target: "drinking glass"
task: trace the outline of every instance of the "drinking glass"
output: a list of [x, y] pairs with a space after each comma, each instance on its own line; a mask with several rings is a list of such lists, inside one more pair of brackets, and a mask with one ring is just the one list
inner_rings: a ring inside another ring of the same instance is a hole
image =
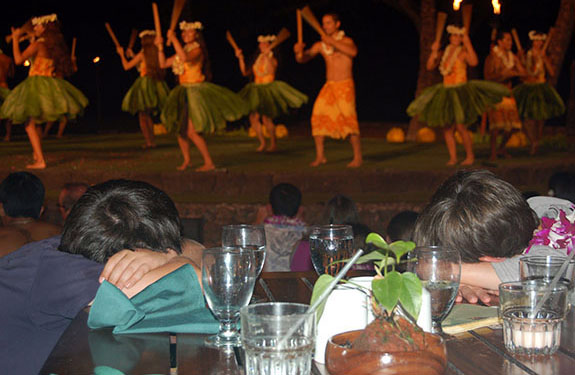
[[208, 305], [214, 315], [220, 322], [220, 327], [217, 335], [208, 337], [204, 342], [210, 346], [238, 346], [241, 342], [237, 329], [240, 308], [248, 304], [252, 295], [256, 278], [256, 272], [254, 252], [235, 247], [213, 248], [204, 250], [202, 258], [202, 280], [204, 292]]
[[417, 275], [431, 295], [431, 324], [432, 322], [431, 333], [442, 334], [441, 324], [450, 311], [454, 303], [460, 283], [461, 263], [460, 255], [458, 251], [436, 246], [422, 246], [415, 249], [409, 254], [409, 270]]
[[[520, 258], [520, 276], [521, 280], [543, 280], [547, 282], [551, 282], [567, 258], [563, 256], [525, 256]], [[570, 306], [573, 299], [573, 292], [575, 284], [575, 259], [572, 259], [564, 271], [559, 281], [567, 286], [569, 295], [568, 300]]]
[[[500, 303], [499, 314], [503, 321], [504, 344], [507, 350], [515, 354], [530, 355], [550, 355], [558, 350], [561, 339], [561, 323], [565, 319], [567, 307], [567, 295], [568, 289], [566, 285], [561, 283], [556, 284], [554, 288], [550, 290], [550, 284], [544, 280], [532, 280], [503, 283], [499, 285], [499, 297]], [[547, 290], [550, 292], [547, 298], [538, 311], [534, 310], [541, 302]]]
[[310, 250], [312, 262], [316, 272], [320, 275], [326, 273], [335, 276], [344, 265], [343, 260], [353, 257], [353, 245], [354, 241], [352, 227], [348, 225], [335, 225], [331, 224], [329, 225], [317, 226], [313, 227], [309, 238], [310, 244]]
[[[275, 302], [250, 305], [241, 309], [241, 331], [243, 347], [245, 351], [245, 375], [307, 375], [311, 374], [312, 355], [314, 348], [316, 326], [315, 317], [315, 312], [308, 312], [309, 306], [304, 304]], [[293, 332], [290, 336], [285, 336]]]
[[254, 225], [241, 224], [237, 225], [227, 225], [222, 228], [222, 247], [239, 247], [245, 250], [250, 250], [254, 252], [256, 269], [256, 276], [259, 276], [264, 266], [266, 254], [265, 250], [266, 240], [264, 227], [260, 225]]

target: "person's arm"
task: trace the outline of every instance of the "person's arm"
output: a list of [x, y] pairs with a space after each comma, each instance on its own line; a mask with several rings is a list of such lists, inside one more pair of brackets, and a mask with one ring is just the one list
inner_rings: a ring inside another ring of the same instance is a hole
[[461, 269], [461, 283], [486, 289], [494, 290], [498, 290], [499, 285], [501, 282], [498, 276], [490, 262], [479, 262], [477, 263], [463, 263]]
[[515, 61], [513, 69], [513, 76], [517, 76], [521, 77], [527, 75], [527, 71], [520, 60], [516, 55], [513, 55], [514, 61]]
[[168, 40], [172, 42], [173, 45], [176, 52], [176, 55], [179, 56], [182, 61], [186, 61], [187, 59], [186, 53], [183, 48], [174, 31], [172, 30], [168, 30], [167, 35]]
[[358, 51], [357, 47], [352, 39], [348, 37], [345, 37], [339, 41], [329, 36], [325, 35], [322, 37], [322, 41], [327, 44], [333, 46], [337, 50], [350, 57], [351, 58], [356, 58]]
[[426, 69], [429, 71], [434, 70], [439, 64], [440, 59], [439, 58], [440, 55], [439, 50], [439, 42], [434, 42], [431, 46], [431, 52], [426, 63]]
[[121, 59], [122, 65], [123, 67], [126, 71], [133, 68], [143, 60], [143, 52], [141, 51], [132, 59], [129, 61], [126, 59], [123, 48], [120, 45], [116, 50]]
[[241, 72], [243, 76], [248, 76], [250, 72], [247, 70], [243, 53], [244, 52], [240, 49], [238, 49], [235, 54], [237, 58], [239, 63], [239, 67]]
[[551, 61], [545, 52], [543, 52], [543, 56], [542, 57], [546, 71], [548, 75], [549, 76], [554, 77], [555, 75], [555, 70], [553, 66], [552, 65]]
[[470, 39], [467, 33], [465, 33], [463, 37], [463, 44], [465, 48], [466, 52], [465, 59], [466, 63], [470, 66], [473, 67], [478, 65], [478, 58], [476, 52], [475, 52]]
[[304, 51], [305, 43], [296, 43], [294, 46], [294, 51], [296, 58], [297, 63], [305, 63], [317, 56], [320, 52], [321, 45], [320, 42], [316, 42], [310, 49]]
[[18, 41], [23, 31], [19, 28], [15, 28], [17, 29], [12, 28], [12, 39], [14, 62], [17, 65], [21, 65], [29, 58], [36, 55], [38, 51], [40, 41], [35, 41], [31, 44], [22, 52], [19, 45]]

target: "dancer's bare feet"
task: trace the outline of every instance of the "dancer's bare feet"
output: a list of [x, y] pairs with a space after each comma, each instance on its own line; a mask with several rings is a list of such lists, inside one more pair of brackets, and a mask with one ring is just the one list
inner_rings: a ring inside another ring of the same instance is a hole
[[474, 161], [474, 158], [467, 158], [463, 160], [460, 164], [462, 166], [469, 166], [473, 165]]
[[309, 164], [312, 167], [316, 167], [327, 162], [326, 158], [325, 157], [323, 158], [316, 158], [313, 162]]
[[215, 165], [213, 164], [204, 164], [204, 165], [195, 169], [195, 171], [199, 172], [203, 172], [215, 170]]
[[455, 159], [450, 159], [446, 164], [446, 166], [453, 166], [457, 164], [457, 160]]
[[10, 142], [10, 137], [9, 136], [5, 136], [3, 140], [5, 141], [3, 142]]
[[189, 162], [185, 161], [181, 164], [181, 165], [177, 167], [177, 170], [182, 171], [186, 169], [191, 166], [190, 165]]
[[267, 148], [266, 151], [268, 153], [272, 153], [276, 151], [277, 151], [277, 146], [271, 146]]
[[348, 163], [347, 166], [349, 168], [357, 168], [361, 166], [363, 162], [362, 158], [357, 160], [355, 159]]
[[46, 164], [44, 160], [40, 161], [36, 161], [32, 164], [30, 164], [25, 167], [28, 169], [44, 169], [46, 168]]
[[538, 145], [537, 143], [532, 143], [531, 146], [529, 153], [529, 155], [533, 156], [534, 155], [535, 155], [537, 151]]
[[265, 144], [263, 143], [262, 142], [256, 150], [257, 152], [261, 152], [264, 151], [265, 147]]

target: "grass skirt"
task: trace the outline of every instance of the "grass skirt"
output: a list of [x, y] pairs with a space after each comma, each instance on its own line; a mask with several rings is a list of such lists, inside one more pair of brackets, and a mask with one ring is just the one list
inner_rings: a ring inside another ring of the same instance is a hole
[[544, 120], [562, 115], [565, 111], [565, 106], [563, 101], [555, 89], [549, 83], [525, 83], [518, 86], [513, 89], [513, 94], [517, 102], [517, 107], [521, 118], [535, 120]]
[[0, 87], [0, 106], [6, 98], [10, 92], [10, 89], [4, 87]]
[[133, 84], [126, 94], [122, 102], [122, 110], [131, 113], [133, 116], [139, 112], [149, 112], [154, 115], [160, 113], [164, 105], [169, 93], [169, 89], [165, 81], [146, 76], [140, 76]]
[[299, 108], [308, 101], [308, 97], [288, 84], [282, 81], [275, 81], [265, 84], [249, 83], [238, 93], [247, 103], [251, 112], [255, 112], [269, 117], [273, 119], [281, 115], [287, 114], [290, 108]]
[[181, 128], [187, 128], [187, 124], [185, 116], [187, 112], [187, 118], [191, 119], [196, 132], [211, 133], [224, 128], [227, 121], [235, 121], [249, 113], [249, 109], [244, 101], [236, 94], [227, 88], [207, 82], [192, 84], [185, 84], [179, 85], [171, 90], [161, 115], [161, 119], [168, 131], [179, 133]]
[[466, 83], [452, 86], [445, 86], [441, 83], [426, 88], [415, 100], [411, 102], [407, 109], [408, 115], [412, 116], [419, 115], [419, 120], [432, 127], [459, 124], [470, 124], [476, 121], [479, 116], [488, 109], [502, 100], [502, 98], [511, 94], [510, 90], [503, 85], [493, 82], [481, 80], [471, 80]]
[[56, 121], [65, 116], [72, 120], [82, 114], [84, 109], [88, 103], [88, 99], [76, 88], [66, 80], [57, 78], [42, 76], [30, 76], [11, 91], [0, 108], [0, 118], [7, 119], [11, 119], [14, 124], [25, 123], [30, 119], [34, 119], [36, 123], [40, 123]]

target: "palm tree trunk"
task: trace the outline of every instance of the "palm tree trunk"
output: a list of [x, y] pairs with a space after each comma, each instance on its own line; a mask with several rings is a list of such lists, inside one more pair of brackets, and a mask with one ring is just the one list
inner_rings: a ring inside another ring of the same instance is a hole
[[571, 41], [575, 20], [575, 0], [561, 0], [560, 8], [558, 14], [556, 22], [554, 26], [555, 29], [548, 47], [547, 52], [556, 73], [555, 76], [550, 78], [549, 82], [554, 86], [557, 84], [558, 77], [562, 67], [565, 55]]

